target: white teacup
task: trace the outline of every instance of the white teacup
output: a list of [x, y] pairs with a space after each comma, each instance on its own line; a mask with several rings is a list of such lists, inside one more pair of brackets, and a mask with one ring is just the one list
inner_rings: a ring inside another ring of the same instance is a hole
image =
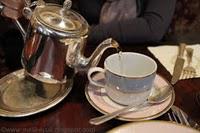
[[[99, 87], [104, 87], [108, 96], [114, 101], [117, 103], [124, 105], [128, 105], [133, 104], [137, 105], [141, 104], [146, 101], [149, 96], [151, 92], [151, 90], [156, 74], [157, 69], [157, 65], [155, 61], [151, 58], [145, 55], [139, 53], [129, 52], [122, 52], [118, 54], [118, 53], [111, 55], [105, 59], [104, 65], [104, 69], [100, 67], [94, 67], [89, 69], [88, 74], [88, 78], [91, 83]], [[92, 74], [97, 72], [102, 73], [103, 73], [105, 77], [105, 84], [99, 82], [92, 79]]]

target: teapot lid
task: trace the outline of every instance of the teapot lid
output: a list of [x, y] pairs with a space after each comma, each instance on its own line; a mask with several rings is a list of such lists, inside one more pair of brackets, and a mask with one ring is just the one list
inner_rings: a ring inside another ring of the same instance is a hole
[[37, 7], [36, 11], [34, 12], [36, 13], [35, 15], [38, 21], [49, 28], [56, 31], [59, 35], [61, 34], [64, 36], [70, 37], [74, 37], [86, 35], [88, 31], [88, 27], [89, 27], [87, 22], [81, 15], [74, 11], [69, 9], [71, 6], [70, 0], [65, 0], [63, 7], [60, 6], [56, 4], [47, 4]]

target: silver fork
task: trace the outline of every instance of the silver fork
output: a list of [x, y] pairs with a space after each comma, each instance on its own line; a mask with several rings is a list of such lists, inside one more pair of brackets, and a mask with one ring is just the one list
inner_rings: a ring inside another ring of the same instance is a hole
[[168, 115], [169, 119], [171, 120], [169, 121], [173, 121], [173, 120], [178, 123], [185, 125], [190, 126], [190, 123], [188, 122], [186, 113], [184, 112], [178, 107], [174, 105], [171, 107], [172, 113], [171, 118], [169, 113]]
[[192, 61], [193, 53], [193, 49], [191, 48], [186, 48], [186, 52], [187, 60], [188, 63], [186, 67], [183, 68], [183, 72], [182, 79], [192, 78], [196, 76], [196, 72], [195, 68], [191, 65]]
[[174, 105], [173, 105], [171, 109], [172, 110], [171, 113], [168, 113], [168, 117], [170, 121], [174, 122], [188, 126], [189, 126], [200, 131], [200, 125], [196, 122], [190, 118], [189, 119], [188, 115], [184, 112], [178, 107]]

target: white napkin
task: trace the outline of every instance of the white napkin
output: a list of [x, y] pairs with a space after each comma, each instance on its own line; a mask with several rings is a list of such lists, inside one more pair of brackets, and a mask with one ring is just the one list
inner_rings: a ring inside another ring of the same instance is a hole
[[[176, 58], [178, 54], [178, 46], [170, 46], [167, 45], [163, 46], [149, 47], [148, 48], [151, 52], [163, 65], [170, 73], [172, 75], [175, 62]], [[196, 70], [196, 75], [197, 73], [196, 77], [200, 77], [200, 44], [196, 44], [194, 45], [186, 45], [188, 46], [186, 48], [190, 47], [194, 49], [193, 54], [192, 62], [191, 64]], [[187, 66], [186, 52], [185, 50], [184, 55], [185, 60], [184, 67]]]

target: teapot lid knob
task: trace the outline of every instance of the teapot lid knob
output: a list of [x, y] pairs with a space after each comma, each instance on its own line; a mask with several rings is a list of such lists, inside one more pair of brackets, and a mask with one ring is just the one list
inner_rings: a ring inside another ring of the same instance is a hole
[[72, 4], [72, 1], [70, 0], [65, 0], [63, 4], [63, 6], [60, 13], [61, 13], [62, 17], [64, 17], [64, 13], [71, 8]]
[[67, 10], [71, 8], [72, 4], [72, 1], [70, 0], [65, 0], [63, 4], [63, 10]]
[[46, 3], [42, 0], [38, 0], [37, 2], [37, 6], [44, 6], [45, 4]]

